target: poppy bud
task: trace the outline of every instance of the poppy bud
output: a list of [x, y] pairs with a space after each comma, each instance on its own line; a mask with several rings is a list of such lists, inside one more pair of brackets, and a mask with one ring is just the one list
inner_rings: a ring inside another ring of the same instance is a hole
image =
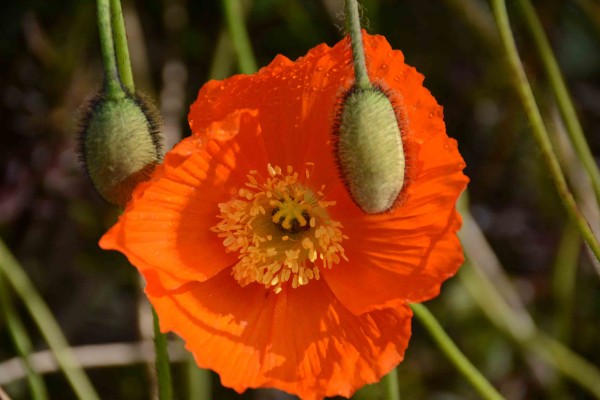
[[119, 96], [106, 96], [101, 93], [90, 102], [81, 124], [80, 143], [80, 157], [91, 180], [100, 195], [111, 204], [124, 207], [137, 184], [147, 180], [162, 157], [162, 140], [159, 130], [159, 117], [153, 105], [136, 94], [123, 93]]
[[386, 94], [376, 87], [364, 89], [353, 88], [346, 96], [341, 106], [338, 118], [336, 137], [336, 155], [342, 176], [352, 198], [361, 209], [368, 213], [380, 213], [390, 209], [394, 204], [404, 184], [405, 172], [405, 157], [400, 129], [394, 108]]

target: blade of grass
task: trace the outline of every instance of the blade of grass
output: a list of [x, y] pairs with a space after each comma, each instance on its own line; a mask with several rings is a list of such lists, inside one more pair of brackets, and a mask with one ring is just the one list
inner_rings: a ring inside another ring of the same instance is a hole
[[66, 377], [80, 400], [100, 400], [86, 374], [79, 366], [71, 352], [67, 341], [59, 325], [53, 316], [50, 310], [27, 276], [22, 267], [1, 239], [0, 242], [0, 271], [6, 278], [25, 305], [33, 318]]
[[553, 267], [553, 273], [552, 288], [557, 305], [555, 311], [555, 329], [556, 337], [564, 343], [569, 343], [572, 330], [572, 314], [574, 302], [575, 285], [577, 268], [576, 267], [579, 258], [581, 247], [581, 239], [573, 225], [569, 223], [564, 230], [558, 248]]
[[599, 399], [600, 399], [600, 370], [564, 345], [540, 331], [534, 326], [526, 330], [520, 329], [519, 325], [522, 321], [496, 290], [494, 284], [470, 259], [467, 264], [462, 267], [459, 276], [468, 292], [472, 295], [490, 321], [509, 335], [521, 347], [524, 352], [532, 353], [541, 358]]
[[[600, 370], [554, 339], [539, 331], [522, 302], [503, 286], [497, 284], [507, 279], [495, 276], [491, 278], [488, 271], [490, 267], [483, 264], [490, 262], [490, 257], [486, 257], [485, 253], [491, 253], [493, 257], [493, 262], [497, 262], [494, 254], [484, 237], [478, 234], [480, 230], [468, 211], [466, 203], [463, 199], [459, 208], [462, 215], [464, 225], [459, 234], [465, 250], [467, 261], [458, 275], [467, 290], [473, 297], [491, 322], [505, 332], [526, 352], [533, 353], [542, 358], [556, 369], [595, 395], [600, 399], [600, 388], [597, 384], [600, 380]], [[501, 274], [502, 268], [499, 266], [491, 268]], [[506, 292], [510, 297], [510, 305], [505, 296]]]
[[534, 8], [528, 0], [518, 0], [516, 2], [521, 9], [526, 21], [526, 26], [529, 30], [534, 40], [535, 47], [542, 61], [543, 68], [544, 68], [548, 77], [550, 85], [556, 99], [559, 111], [565, 123], [567, 132], [581, 161], [591, 180], [597, 201], [600, 201], [600, 171], [592, 154], [588, 145], [569, 92], [562, 75], [557, 61]]
[[222, 5], [227, 25], [235, 51], [236, 50], [239, 69], [242, 74], [251, 74], [257, 71], [257, 64], [253, 52], [246, 28], [243, 6], [241, 0], [222, 0]]
[[14, 308], [14, 305], [10, 297], [8, 287], [5, 285], [4, 278], [0, 273], [0, 310], [4, 316], [7, 327], [16, 350], [21, 359], [21, 362], [26, 372], [28, 385], [32, 399], [37, 400], [44, 400], [48, 398], [46, 387], [42, 378], [31, 365], [30, 361], [30, 357], [33, 347], [28, 334], [22, 322]]
[[505, 399], [489, 382], [473, 364], [469, 361], [443, 329], [431, 312], [422, 304], [415, 304], [410, 305], [416, 317], [423, 325], [447, 358], [451, 361], [458, 370], [472, 385], [483, 399], [494, 400]]
[[233, 62], [234, 50], [228, 30], [222, 30], [219, 35], [213, 55], [211, 64], [208, 75], [209, 79], [215, 79], [219, 80], [224, 79], [231, 75], [231, 71], [234, 66]]
[[[523, 103], [526, 114], [532, 126], [531, 130], [544, 159], [560, 198], [570, 218], [574, 223], [596, 258], [600, 261], [600, 244], [583, 216], [579, 210], [572, 194], [569, 189], [554, 151], [537, 105], [520, 59], [510, 26], [505, 1], [503, 0], [491, 0], [492, 8], [500, 35], [515, 82], [518, 93]], [[596, 271], [600, 277], [600, 270]]]
[[600, 381], [600, 370], [564, 345], [539, 330], [521, 300], [507, 284], [509, 279], [504, 275], [503, 269], [494, 253], [477, 224], [468, 211], [467, 196], [462, 196], [459, 205], [459, 210], [463, 218], [463, 229], [458, 233], [464, 248], [467, 261], [458, 275], [467, 290], [475, 300], [489, 320], [512, 338], [524, 352], [533, 353], [544, 360], [573, 381], [577, 383], [600, 399], [600, 386], [596, 384]]

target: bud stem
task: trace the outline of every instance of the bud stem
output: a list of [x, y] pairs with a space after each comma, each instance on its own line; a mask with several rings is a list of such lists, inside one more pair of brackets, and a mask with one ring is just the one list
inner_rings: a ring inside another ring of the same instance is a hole
[[345, 16], [347, 29], [351, 38], [351, 42], [353, 57], [355, 76], [355, 86], [359, 89], [368, 89], [372, 87], [367, 71], [363, 46], [361, 26], [357, 0], [345, 0]]
[[135, 91], [132, 70], [131, 66], [124, 20], [120, 0], [110, 0], [110, 4], [112, 28], [117, 65], [121, 84], [132, 93]]
[[257, 71], [257, 67], [251, 44], [246, 27], [244, 14], [243, 3], [239, 0], [222, 0], [222, 5], [229, 33], [230, 33], [234, 49], [237, 54], [238, 66], [241, 73], [246, 74], [251, 74]]
[[105, 78], [104, 89], [105, 93], [108, 98], [118, 99], [124, 97], [124, 93], [119, 80], [119, 74], [117, 68], [112, 35], [110, 9], [109, 0], [97, 0], [98, 26]]

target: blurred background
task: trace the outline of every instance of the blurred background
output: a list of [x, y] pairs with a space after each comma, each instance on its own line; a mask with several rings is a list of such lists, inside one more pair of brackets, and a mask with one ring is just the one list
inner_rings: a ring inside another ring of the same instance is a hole
[[[95, 16], [96, 6], [93, 0], [3, 1], [0, 24], [0, 237], [20, 262], [54, 314], [69, 341], [84, 360], [88, 374], [103, 399], [146, 399], [152, 397], [146, 358], [152, 358], [151, 346], [137, 344], [150, 335], [148, 313], [136, 272], [119, 253], [100, 251], [97, 242], [119, 213], [100, 199], [84, 174], [76, 153], [79, 107], [102, 86], [102, 71]], [[368, 32], [382, 34], [426, 77], [425, 84], [444, 108], [447, 133], [458, 140], [469, 178], [470, 228], [462, 237], [471, 264], [500, 262], [503, 269], [492, 272], [507, 278], [510, 293], [516, 294], [513, 306], [530, 315], [540, 330], [557, 339], [596, 366], [600, 365], [600, 281], [590, 257], [568, 219], [542, 161], [508, 71], [488, 3], [482, 0], [364, 0], [364, 21]], [[187, 111], [202, 84], [212, 78], [222, 79], [238, 71], [219, 1], [123, 0], [136, 86], [156, 101], [163, 117], [167, 149], [188, 133]], [[586, 399], [592, 396], [533, 353], [481, 308], [473, 275], [465, 279], [462, 272], [444, 285], [441, 296], [427, 304], [460, 348], [508, 399]], [[568, 85], [593, 154], [600, 155], [600, 2], [596, 0], [533, 1]], [[322, 41], [332, 46], [342, 37], [341, 0], [246, 0], [247, 27], [259, 66], [266, 65], [279, 52], [294, 60]], [[398, 371], [401, 394], [406, 399], [474, 399], [478, 396], [435, 345], [416, 319], [412, 341]], [[547, 126], [557, 146], [569, 180], [593, 228], [598, 224], [598, 207], [576, 157], [571, 153], [546, 77], [519, 8], [509, 0], [509, 13], [519, 49]], [[0, 313], [0, 385], [14, 400], [31, 397], [4, 319]], [[40, 368], [46, 366], [44, 380], [52, 400], [76, 398], [63, 375], [39, 355]], [[47, 349], [46, 343], [19, 298], [5, 283], [1, 289], [20, 315], [38, 353]], [[177, 398], [187, 398], [189, 365], [181, 346], [174, 345], [173, 371]], [[266, 399], [289, 398], [271, 390], [249, 391], [241, 395], [220, 386], [217, 375], [211, 375], [214, 399]], [[375, 399], [381, 394], [375, 386], [357, 394], [356, 398]]]

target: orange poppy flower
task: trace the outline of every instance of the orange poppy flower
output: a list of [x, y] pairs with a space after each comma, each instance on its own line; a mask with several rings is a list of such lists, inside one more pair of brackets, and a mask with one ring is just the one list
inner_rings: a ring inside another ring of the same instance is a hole
[[404, 63], [402, 52], [391, 49], [384, 37], [363, 35], [370, 79], [384, 90], [395, 107], [403, 135], [407, 178], [396, 207], [382, 214], [366, 214], [353, 202], [338, 172], [332, 144], [333, 121], [344, 95], [354, 84], [349, 42], [346, 38], [332, 48], [320, 44], [294, 63], [281, 55], [255, 75], [238, 75], [222, 81], [210, 81], [201, 89], [188, 117], [193, 134], [168, 153], [149, 181], [139, 185], [118, 222], [100, 241], [101, 248], [121, 250], [143, 275], [147, 283], [146, 292], [160, 317], [161, 330], [179, 333], [201, 367], [218, 371], [223, 384], [240, 392], [248, 388], [275, 387], [311, 400], [334, 395], [349, 396], [362, 385], [377, 381], [402, 360], [410, 335], [411, 310], [406, 303], [423, 301], [438, 295], [442, 282], [455, 273], [464, 259], [456, 233], [462, 223], [454, 205], [468, 182], [461, 170], [465, 167], [454, 140], [446, 136], [441, 107], [422, 85], [423, 75]]

